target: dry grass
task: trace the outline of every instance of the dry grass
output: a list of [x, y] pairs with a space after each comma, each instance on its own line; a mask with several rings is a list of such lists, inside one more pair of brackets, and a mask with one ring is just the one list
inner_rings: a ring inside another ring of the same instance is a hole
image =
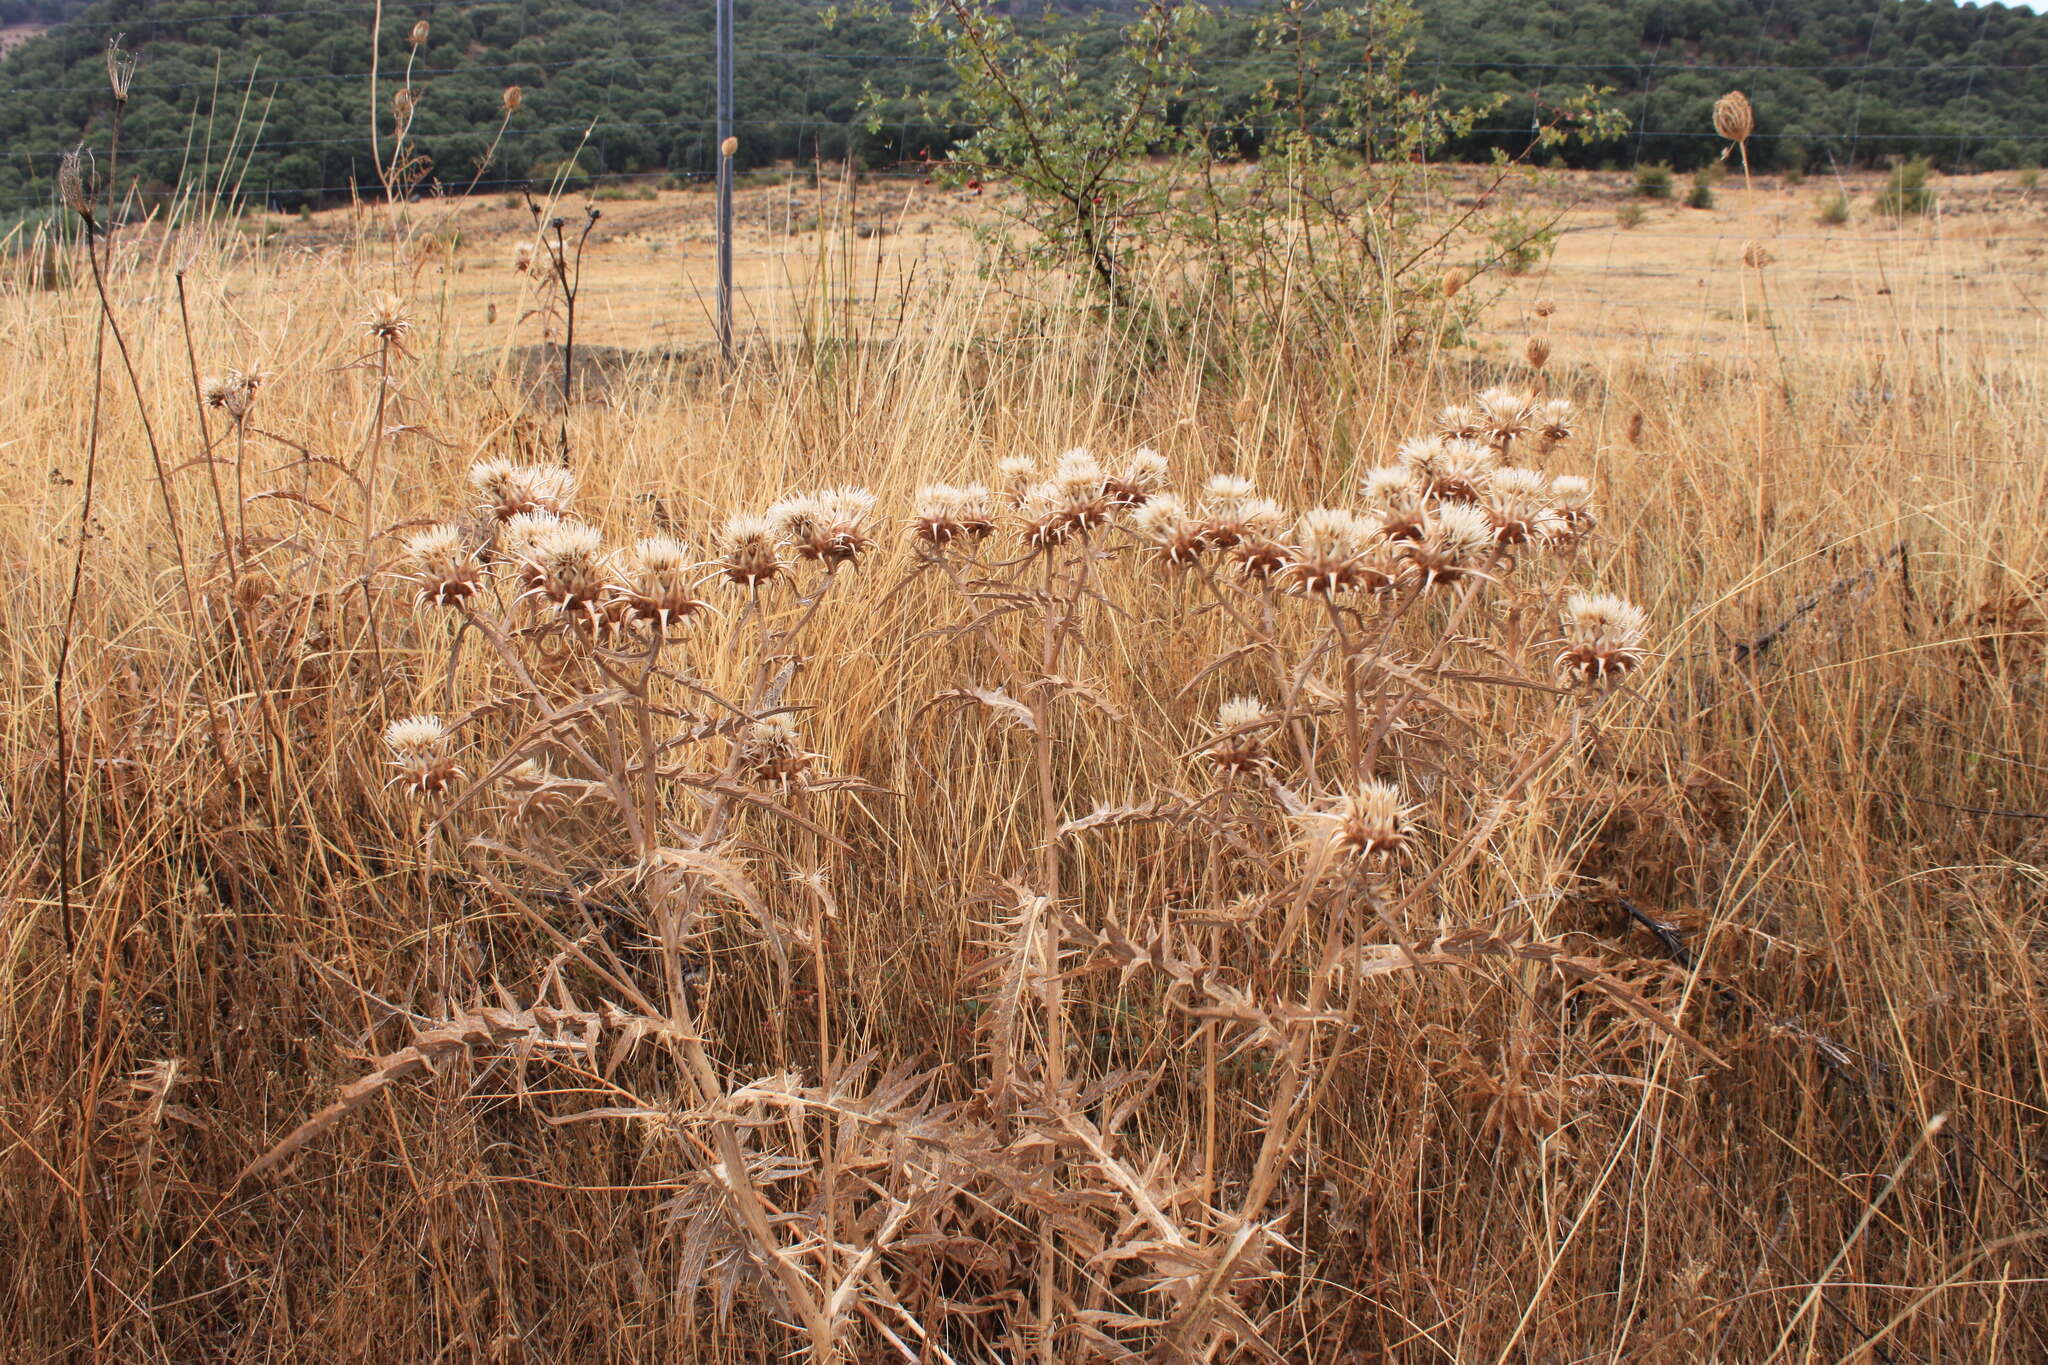
[[[1238, 471], [1290, 508], [1358, 504], [1357, 479], [1448, 403], [1528, 371], [1456, 353], [1392, 356], [1368, 329], [1334, 347], [1149, 360], [1076, 313], [1036, 340], [991, 341], [998, 301], [962, 271], [903, 296], [830, 253], [735, 379], [643, 358], [563, 415], [506, 367], [532, 285], [504, 270], [495, 333], [481, 341], [423, 238], [401, 253], [364, 225], [313, 256], [141, 234], [112, 250], [108, 293], [167, 474], [160, 480], [112, 337], [93, 385], [100, 308], [90, 281], [6, 292], [4, 612], [6, 973], [0, 979], [0, 1167], [11, 1353], [23, 1359], [840, 1359], [2021, 1360], [2042, 1354], [2043, 943], [2044, 392], [2038, 358], [1857, 308], [1821, 346], [1774, 348], [1757, 326], [1689, 354], [1573, 342], [1593, 321], [1558, 292], [1545, 383], [1580, 406], [1578, 429], [1542, 462], [1595, 480], [1603, 519], [1588, 542], [1492, 566], [1503, 582], [1342, 612], [1169, 569], [1112, 527], [1028, 557], [1011, 515], [976, 563], [931, 563], [905, 529], [920, 484], [994, 479], [1001, 455], [1158, 447], [1181, 494]], [[720, 612], [649, 660], [640, 634], [594, 641], [534, 606], [416, 607], [398, 547], [408, 530], [464, 512], [473, 459], [555, 460], [565, 439], [580, 512], [617, 546], [662, 531], [711, 547], [724, 520], [797, 491], [860, 482], [878, 498], [875, 544], [830, 577], [812, 563], [754, 593], [716, 577], [695, 589]], [[1652, 655], [1611, 692], [1557, 688], [1556, 603], [1567, 584], [1623, 595], [1648, 610]], [[1417, 804], [1400, 857], [1346, 865], [1300, 814], [1375, 771]], [[415, 711], [462, 719], [461, 775], [423, 801], [393, 786], [381, 731]], [[1267, 767], [1232, 778], [1214, 761], [1216, 704], [1250, 690], [1277, 712]], [[90, 449], [99, 455], [59, 766], [51, 695]], [[201, 372], [266, 371], [244, 427], [193, 401], [180, 284]], [[769, 763], [730, 737], [786, 705], [801, 745]], [[362, 325], [377, 292], [403, 301], [412, 325], [388, 346]], [[588, 318], [620, 305], [601, 264], [586, 282]], [[530, 751], [561, 781], [498, 773]], [[1757, 289], [1730, 256], [1716, 289]], [[70, 877], [54, 818], [68, 791]]]

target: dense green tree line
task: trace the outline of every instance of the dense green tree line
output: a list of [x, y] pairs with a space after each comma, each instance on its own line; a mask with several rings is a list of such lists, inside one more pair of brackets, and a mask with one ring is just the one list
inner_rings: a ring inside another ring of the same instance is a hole
[[[1624, 137], [1572, 151], [1579, 162], [1700, 164], [1718, 153], [1707, 111], [1727, 88], [1747, 89], [1759, 112], [1753, 155], [1766, 167], [1920, 156], [1950, 167], [2033, 164], [2048, 130], [2048, 18], [2004, 6], [1965, 7], [1939, 0], [1424, 0], [1425, 31], [1409, 70], [1417, 83], [1493, 108], [1454, 150], [1469, 157], [1522, 149], [1551, 102], [1588, 86], [1606, 87], [1632, 124]], [[0, 63], [0, 215], [46, 202], [56, 156], [81, 140], [104, 156], [111, 128], [104, 48], [117, 33], [140, 56], [121, 136], [120, 180], [159, 194], [201, 175], [282, 207], [377, 186], [367, 85], [372, 5], [359, 0], [0, 0], [0, 22], [62, 22]], [[418, 103], [411, 126], [425, 186], [501, 185], [564, 170], [590, 177], [707, 173], [714, 159], [710, 0], [422, 0], [387, 4], [379, 44], [379, 155], [390, 155], [391, 97], [410, 62]], [[907, 14], [884, 5], [830, 7], [804, 0], [739, 0], [737, 70], [742, 165], [811, 156], [886, 164], [941, 155], [958, 130], [932, 123], [918, 97], [948, 80], [945, 64], [919, 45]], [[1267, 82], [1300, 77], [1253, 43], [1250, 6], [1224, 7], [1207, 31], [1200, 71], [1229, 109]], [[1021, 0], [1014, 8], [1031, 23], [1077, 25], [1108, 45], [1134, 0], [1068, 0], [1051, 10]], [[488, 163], [507, 85], [524, 97]], [[1218, 132], [1255, 153], [1265, 130], [1241, 125]], [[417, 50], [409, 37], [418, 19], [430, 25]]]

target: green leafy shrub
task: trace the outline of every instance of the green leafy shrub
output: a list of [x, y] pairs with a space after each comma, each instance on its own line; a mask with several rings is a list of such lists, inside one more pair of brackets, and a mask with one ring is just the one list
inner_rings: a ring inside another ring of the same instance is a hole
[[1876, 200], [1879, 211], [1888, 216], [1898, 218], [1924, 214], [1931, 211], [1936, 196], [1927, 183], [1931, 172], [1931, 164], [1926, 158], [1912, 158], [1895, 163], [1885, 186]]

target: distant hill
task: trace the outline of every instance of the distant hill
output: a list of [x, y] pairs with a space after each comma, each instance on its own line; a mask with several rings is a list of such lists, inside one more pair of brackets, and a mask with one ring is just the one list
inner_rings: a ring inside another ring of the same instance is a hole
[[[1945, 166], [1993, 169], [2034, 163], [2048, 147], [2048, 18], [2000, 5], [1967, 8], [1936, 0], [1422, 0], [1425, 30], [1411, 75], [1456, 97], [1507, 96], [1457, 153], [1519, 150], [1546, 98], [1587, 85], [1608, 86], [1635, 126], [1623, 140], [1573, 153], [1588, 164], [1701, 163], [1719, 152], [1707, 111], [1725, 89], [1745, 88], [1759, 110], [1753, 156], [1764, 166], [1872, 163], [1893, 156], [1926, 156]], [[371, 5], [360, 0], [0, 0], [0, 23], [55, 23], [0, 63], [0, 214], [47, 202], [55, 157], [81, 139], [104, 152], [110, 118], [104, 47], [118, 33], [140, 57], [121, 146], [122, 182], [160, 193], [202, 171], [281, 207], [345, 194], [352, 183], [373, 184], [366, 82]], [[504, 87], [520, 85], [525, 100], [482, 180], [488, 187], [573, 165], [580, 177], [704, 173], [713, 163], [710, 0], [425, 0], [386, 6], [380, 45], [385, 100], [407, 62], [414, 21], [429, 20], [428, 39], [412, 58], [420, 100], [413, 134], [433, 164], [426, 184], [468, 185], [498, 125]], [[946, 67], [918, 46], [903, 14], [840, 11], [805, 0], [740, 0], [737, 69], [742, 165], [813, 156], [881, 164], [945, 150], [950, 131], [909, 117], [870, 123], [863, 92], [942, 87]], [[1276, 73], [1247, 41], [1250, 6], [1228, 15], [1206, 73], [1224, 90], [1247, 90]], [[1017, 1], [1011, 8], [1030, 22], [1110, 26], [1134, 0]]]

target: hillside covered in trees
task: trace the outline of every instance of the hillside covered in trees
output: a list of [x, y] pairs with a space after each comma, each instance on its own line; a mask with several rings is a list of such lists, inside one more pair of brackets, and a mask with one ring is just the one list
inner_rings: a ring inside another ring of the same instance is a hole
[[[2048, 136], [2048, 17], [1996, 4], [1973, 8], [1937, 0], [1426, 0], [1407, 80], [1458, 102], [1491, 101], [1487, 114], [1449, 150], [1466, 158], [1520, 151], [1552, 102], [1594, 86], [1629, 117], [1626, 135], [1571, 151], [1581, 164], [1700, 163], [1718, 153], [1708, 109], [1730, 87], [1748, 90], [1760, 116], [1752, 153], [1763, 166], [1851, 164], [1922, 155], [1945, 167], [1995, 169], [2035, 163]], [[368, 88], [372, 4], [302, 0], [0, 0], [0, 21], [56, 24], [0, 62], [0, 215], [47, 203], [56, 157], [81, 140], [104, 158], [112, 130], [105, 48], [118, 35], [139, 60], [122, 123], [120, 181], [158, 195], [199, 175], [283, 208], [376, 186]], [[379, 54], [379, 125], [389, 134], [391, 96], [408, 69], [419, 99], [410, 124], [425, 187], [503, 186], [569, 168], [579, 178], [704, 174], [714, 163], [711, 0], [423, 0], [385, 5]], [[945, 90], [948, 66], [920, 43], [907, 7], [739, 0], [736, 68], [742, 164], [852, 156], [871, 166], [940, 156], [959, 131], [931, 118], [924, 95]], [[1196, 68], [1228, 107], [1266, 83], [1298, 76], [1253, 39], [1260, 4], [1219, 6]], [[1129, 0], [1042, 6], [1014, 3], [1020, 24], [1068, 28], [1107, 46], [1133, 7]], [[497, 140], [507, 86], [520, 87], [520, 105]], [[1255, 154], [1261, 130], [1246, 127], [1231, 136]]]

